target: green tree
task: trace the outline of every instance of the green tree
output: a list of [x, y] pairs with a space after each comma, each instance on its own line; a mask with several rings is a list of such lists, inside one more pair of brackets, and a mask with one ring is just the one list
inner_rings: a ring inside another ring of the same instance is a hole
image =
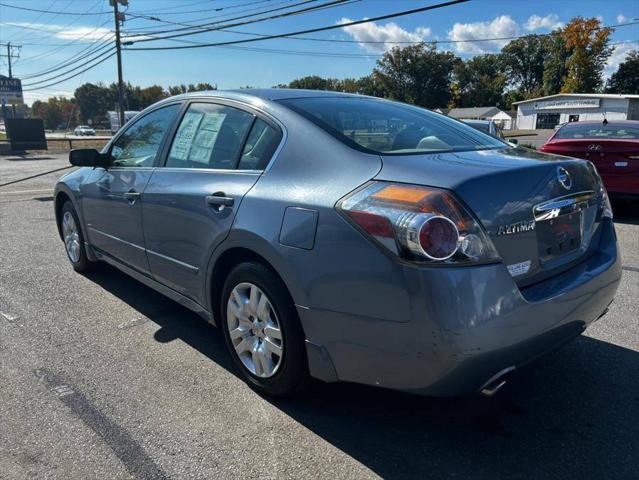
[[459, 61], [454, 68], [454, 76], [455, 82], [453, 90], [453, 101], [456, 106], [463, 107], [490, 106], [501, 105], [502, 98], [507, 81], [506, 76], [503, 72], [503, 64], [500, 55], [489, 54], [476, 56], [466, 61]]
[[375, 76], [372, 74], [360, 78], [357, 82], [358, 84], [358, 93], [365, 95], [373, 96], [383, 98], [387, 96], [386, 92], [381, 84], [377, 82]]
[[548, 49], [546, 58], [544, 62], [543, 81], [543, 95], [554, 95], [561, 91], [567, 75], [567, 71], [566, 62], [571, 52], [566, 48], [566, 44], [560, 30], [556, 30], [551, 35], [547, 37], [547, 47]]
[[141, 89], [140, 93], [142, 105], [145, 108], [150, 105], [167, 97], [168, 93], [159, 85], [153, 85], [148, 87]]
[[448, 106], [450, 98], [450, 89], [453, 69], [458, 60], [451, 52], [438, 52], [435, 46], [430, 44], [418, 44], [404, 47], [395, 47], [378, 60], [373, 72], [376, 80], [389, 97], [397, 100], [431, 108]]
[[97, 117], [105, 115], [109, 109], [113, 108], [115, 99], [110, 88], [100, 83], [96, 84], [86, 83], [75, 89], [74, 95], [80, 114], [82, 121], [95, 120]]
[[601, 27], [601, 22], [595, 18], [585, 19], [581, 17], [576, 17], [560, 32], [565, 42], [565, 48], [571, 52], [566, 62], [567, 73], [566, 79], [561, 91], [567, 93], [593, 93], [599, 90], [603, 83], [603, 72], [606, 62], [613, 50], [608, 44], [612, 29]]
[[606, 91], [610, 93], [639, 94], [639, 50], [631, 50], [625, 58], [625, 61], [620, 64], [617, 71], [612, 74], [606, 85]]
[[533, 35], [529, 35], [513, 40], [503, 47], [501, 55], [505, 72], [510, 80], [510, 84], [519, 91], [526, 97], [531, 98], [539, 95], [542, 89], [544, 74], [544, 64], [549, 52], [549, 40], [547, 36]]

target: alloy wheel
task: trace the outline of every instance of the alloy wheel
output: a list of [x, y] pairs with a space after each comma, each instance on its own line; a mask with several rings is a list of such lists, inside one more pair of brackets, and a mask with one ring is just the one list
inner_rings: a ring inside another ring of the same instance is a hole
[[62, 225], [63, 234], [66, 251], [71, 261], [76, 263], [80, 260], [81, 254], [81, 248], [79, 231], [74, 218], [70, 211], [66, 211], [63, 216]]

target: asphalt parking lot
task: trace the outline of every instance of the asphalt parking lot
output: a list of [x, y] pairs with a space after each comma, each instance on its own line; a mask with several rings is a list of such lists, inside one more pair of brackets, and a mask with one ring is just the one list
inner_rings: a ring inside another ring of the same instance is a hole
[[0, 216], [0, 478], [122, 479], [127, 478], [463, 478], [510, 479], [524, 478], [599, 479], [639, 478], [639, 203], [616, 205], [616, 225], [623, 258], [623, 281], [609, 313], [582, 336], [563, 349], [518, 372], [497, 396], [490, 399], [429, 399], [353, 385], [317, 385], [299, 398], [272, 401], [253, 392], [240, 380], [217, 331], [194, 314], [108, 266], [86, 276], [72, 272], [54, 224], [52, 187], [63, 170], [14, 183], [10, 182], [67, 166], [65, 155], [44, 155], [35, 159], [0, 156]]

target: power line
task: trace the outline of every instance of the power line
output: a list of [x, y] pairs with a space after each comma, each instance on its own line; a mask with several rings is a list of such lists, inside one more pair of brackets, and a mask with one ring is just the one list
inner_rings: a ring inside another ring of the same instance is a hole
[[[198, 48], [239, 44], [272, 39], [281, 38], [335, 29], [399, 17], [450, 6], [467, 2], [470, 0], [451, 0], [446, 2], [441, 3], [409, 10], [402, 11], [366, 19], [344, 23], [280, 34], [268, 35], [264, 37], [213, 43], [170, 47], [153, 47], [131, 48], [126, 48], [126, 50], [170, 50], [181, 49]], [[175, 36], [170, 37], [159, 37], [158, 39], [174, 38]], [[225, 26], [221, 28], [226, 28], [229, 26]]]
[[[56, 79], [73, 72], [77, 70], [77, 66], [66, 71], [51, 77], [24, 84], [24, 86], [30, 87], [36, 85], [50, 81]], [[98, 59], [103, 57], [108, 54], [112, 53], [115, 48], [109, 45], [109, 49], [92, 58], [85, 63], [85, 65]], [[80, 59], [78, 61], [89, 57], [91, 55], [87, 55], [87, 56]]]
[[80, 75], [85, 72], [94, 68], [114, 56], [116, 52], [113, 52], [107, 57], [103, 59], [97, 63], [86, 68], [78, 72], [73, 75], [60, 80], [53, 83], [34, 88], [28, 89], [23, 89], [23, 91], [28, 91], [41, 90], [67, 81]]
[[[234, 23], [230, 25], [226, 25], [226, 27], [232, 27], [261, 22], [281, 18], [308, 13], [329, 7], [337, 6], [342, 4], [355, 2], [360, 0], [331, 0], [329, 2], [299, 9], [280, 13], [266, 17]], [[219, 30], [220, 27], [211, 27], [211, 25], [216, 25], [222, 22], [215, 22], [161, 31], [154, 31], [155, 34], [161, 33], [184, 32], [160, 37], [154, 37], [157, 39], [167, 39], [193, 35], [203, 33], [210, 31]], [[305, 1], [287, 6], [233, 18], [226, 20], [229, 21], [242, 20], [246, 18], [272, 12], [285, 10], [292, 7], [319, 1], [317, 0], [305, 0]], [[185, 30], [193, 30], [194, 28], [199, 30], [189, 32]], [[140, 42], [149, 40], [141, 39]]]
[[[174, 8], [169, 8], [171, 15], [181, 15], [186, 14], [207, 12], [214, 11], [220, 11], [244, 7], [245, 6], [267, 3], [273, 0], [258, 0], [241, 4], [225, 6], [226, 7], [220, 7], [203, 9], [187, 11], [176, 11], [172, 9]], [[165, 11], [168, 9], [159, 9], [152, 11], [128, 12], [129, 15], [144, 15], [142, 14], [153, 15], [160, 11]], [[287, 0], [289, 2], [293, 0]]]
[[0, 1], [0, 6], [26, 11], [45, 13], [59, 15], [59, 14], [79, 16], [86, 16], [101, 15], [113, 12], [108, 11], [98, 12], [70, 12], [56, 11], [37, 9], [26, 7], [22, 7], [1, 2]]

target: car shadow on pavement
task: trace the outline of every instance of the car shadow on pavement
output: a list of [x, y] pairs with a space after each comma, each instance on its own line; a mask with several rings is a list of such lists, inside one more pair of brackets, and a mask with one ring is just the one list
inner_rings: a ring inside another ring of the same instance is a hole
[[614, 200], [613, 198], [612, 204], [615, 223], [619, 223], [635, 225], [639, 225], [639, 200]]
[[[500, 392], [492, 398], [427, 398], [358, 385], [317, 383], [308, 392], [290, 399], [263, 398], [331, 444], [384, 478], [508, 478], [579, 478], [639, 478], [639, 352], [582, 335], [562, 349], [517, 372]], [[86, 276], [162, 327], [155, 334], [155, 341], [164, 342], [180, 339], [236, 376], [237, 371], [218, 332], [195, 314], [112, 268], [105, 266], [101, 271]]]

